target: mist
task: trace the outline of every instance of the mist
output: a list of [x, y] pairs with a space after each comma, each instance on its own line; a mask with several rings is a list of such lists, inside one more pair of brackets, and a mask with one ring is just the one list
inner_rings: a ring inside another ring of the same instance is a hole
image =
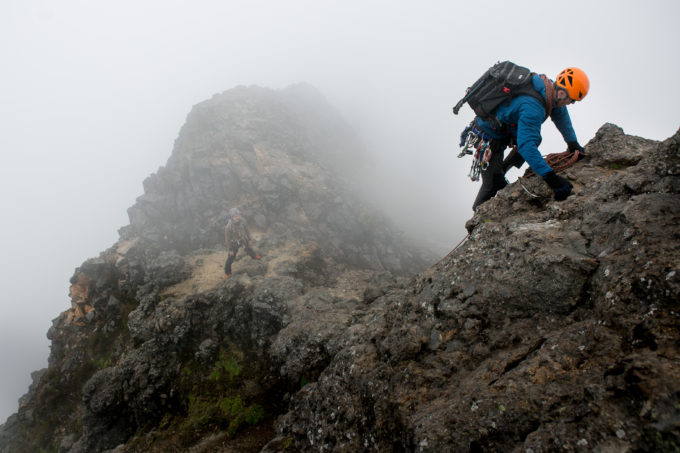
[[[45, 333], [59, 313], [70, 308], [69, 279], [77, 266], [115, 243], [118, 229], [128, 223], [126, 211], [143, 192], [142, 181], [165, 163], [191, 106], [237, 85], [257, 85], [278, 89], [304, 81], [320, 90], [362, 139], [376, 166], [374, 197], [407, 233], [432, 239], [444, 254], [465, 236], [464, 223], [472, 214], [471, 205], [480, 184], [468, 181], [469, 159], [457, 159], [459, 134], [473, 116], [467, 106], [455, 117], [450, 110], [469, 85], [496, 61], [510, 60], [553, 78], [568, 65], [585, 69], [592, 87], [585, 101], [569, 107], [574, 128], [583, 146], [606, 121], [617, 124], [628, 133], [662, 141], [680, 126], [674, 109], [680, 98], [674, 87], [680, 64], [677, 56], [679, 3], [672, 0], [641, 2], [627, 1], [518, 2], [384, 1], [256, 1], [180, 0], [105, 3], [80, 1], [10, 0], [3, 2], [0, 15], [0, 121], [2, 236], [0, 355], [3, 370], [0, 385], [0, 422], [17, 410], [17, 399], [27, 391], [32, 371], [45, 367], [49, 349]], [[561, 152], [566, 146], [550, 121], [544, 123], [542, 153]]]

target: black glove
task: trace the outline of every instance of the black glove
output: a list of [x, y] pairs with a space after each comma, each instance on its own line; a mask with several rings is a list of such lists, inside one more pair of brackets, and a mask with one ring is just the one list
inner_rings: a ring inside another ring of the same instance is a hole
[[563, 178], [557, 175], [554, 171], [551, 171], [542, 177], [546, 182], [552, 189], [554, 193], [555, 200], [561, 201], [567, 198], [570, 194], [573, 186], [570, 182]]
[[569, 152], [578, 151], [579, 153], [578, 158], [576, 159], [580, 160], [587, 156], [583, 147], [576, 141], [572, 141], [567, 143]]

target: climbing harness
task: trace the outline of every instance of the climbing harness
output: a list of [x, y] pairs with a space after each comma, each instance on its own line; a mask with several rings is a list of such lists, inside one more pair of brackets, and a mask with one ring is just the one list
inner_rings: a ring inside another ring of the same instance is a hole
[[492, 152], [490, 145], [491, 138], [487, 136], [473, 126], [474, 121], [465, 129], [461, 135], [461, 151], [457, 157], [460, 158], [469, 155], [473, 155], [473, 161], [468, 176], [473, 181], [479, 180], [481, 171], [485, 171], [488, 167]]

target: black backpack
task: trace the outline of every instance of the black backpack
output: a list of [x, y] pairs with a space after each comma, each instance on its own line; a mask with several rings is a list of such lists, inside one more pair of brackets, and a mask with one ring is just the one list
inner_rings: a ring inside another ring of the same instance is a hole
[[493, 114], [496, 108], [504, 102], [509, 102], [516, 95], [530, 95], [537, 99], [545, 106], [545, 100], [534, 88], [531, 82], [533, 73], [529, 69], [517, 65], [509, 61], [497, 63], [486, 71], [473, 85], [466, 90], [466, 95], [453, 107], [453, 113], [457, 115], [464, 103], [468, 103], [478, 117], [493, 123], [499, 123]]

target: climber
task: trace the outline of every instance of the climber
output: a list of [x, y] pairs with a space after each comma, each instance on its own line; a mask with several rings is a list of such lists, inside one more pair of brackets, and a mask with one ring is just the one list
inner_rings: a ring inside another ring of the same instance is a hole
[[[586, 156], [583, 147], [578, 142], [566, 106], [582, 99], [587, 95], [589, 88], [589, 80], [584, 71], [575, 67], [569, 67], [559, 73], [555, 82], [543, 76], [531, 73], [531, 86], [541, 97], [520, 93], [508, 103], [504, 102], [495, 109], [491, 119], [486, 120], [476, 117], [464, 134], [473, 133], [483, 140], [489, 140], [490, 156], [487, 167], [481, 171], [482, 185], [473, 204], [473, 210], [492, 197], [508, 184], [505, 174], [510, 167], [514, 166], [518, 168], [526, 161], [534, 172], [541, 176], [554, 192], [555, 199], [559, 201], [566, 199], [570, 195], [573, 186], [570, 182], [556, 174], [541, 155], [538, 149], [542, 139], [541, 134], [542, 123], [550, 116], [566, 143], [570, 152], [578, 152], [579, 159]], [[504, 161], [504, 152], [507, 147], [514, 144], [518, 152], [511, 153]]]
[[252, 249], [252, 244], [246, 220], [241, 215], [237, 208], [232, 208], [229, 212], [229, 220], [225, 228], [225, 239], [228, 250], [228, 257], [225, 263], [224, 269], [225, 273], [225, 278], [229, 278], [232, 272], [231, 267], [239, 248], [243, 246], [250, 257], [256, 260], [260, 260], [261, 256]]

